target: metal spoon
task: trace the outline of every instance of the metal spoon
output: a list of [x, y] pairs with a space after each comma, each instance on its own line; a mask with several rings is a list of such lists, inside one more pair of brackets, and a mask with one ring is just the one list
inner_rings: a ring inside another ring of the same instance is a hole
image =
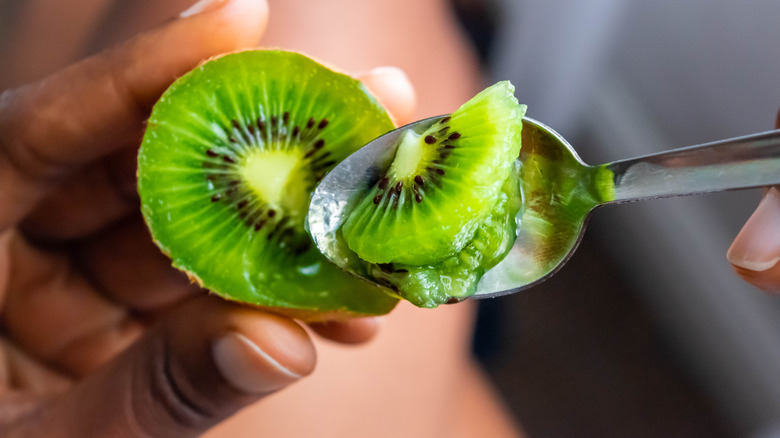
[[[482, 277], [472, 298], [494, 297], [522, 291], [550, 277], [569, 259], [581, 239], [589, 215], [596, 206], [634, 201], [780, 184], [780, 130], [770, 131], [593, 166], [583, 163], [569, 143], [551, 128], [530, 118], [524, 118], [519, 170], [521, 174], [524, 207], [517, 216], [518, 238], [506, 258]], [[308, 220], [308, 227], [315, 243], [322, 253], [341, 268], [364, 278], [368, 276], [357, 257], [339, 237], [338, 230], [362, 194], [376, 183], [392, 162], [401, 135], [408, 129], [421, 134], [445, 115], [415, 122], [390, 132], [371, 142], [336, 166], [321, 182], [312, 195]]]

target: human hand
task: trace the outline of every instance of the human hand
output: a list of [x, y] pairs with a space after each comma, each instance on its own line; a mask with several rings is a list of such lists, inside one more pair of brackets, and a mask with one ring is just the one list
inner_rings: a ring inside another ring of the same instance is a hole
[[[171, 81], [210, 56], [254, 45], [263, 31], [268, 9], [262, 0], [217, 0], [204, 7], [203, 3], [177, 20], [114, 49], [74, 65], [42, 81], [0, 95], [0, 368], [0, 437], [85, 437], [196, 436], [255, 400], [284, 387], [313, 371], [316, 353], [306, 330], [289, 319], [204, 296], [181, 274], [171, 269], [169, 261], [154, 247], [141, 220], [135, 190], [135, 155], [151, 106]], [[394, 69], [376, 69], [361, 78], [401, 123], [408, 119], [413, 103], [413, 93], [403, 74]], [[376, 332], [377, 320], [365, 319], [311, 326], [326, 338], [345, 343], [363, 342]]]
[[[773, 187], [766, 190], [760, 203], [756, 210], [743, 227], [728, 250], [727, 257], [738, 274], [746, 281], [767, 292], [774, 293], [780, 293], [780, 237], [780, 188]], [[780, 130], [780, 111], [777, 116], [775, 127]]]

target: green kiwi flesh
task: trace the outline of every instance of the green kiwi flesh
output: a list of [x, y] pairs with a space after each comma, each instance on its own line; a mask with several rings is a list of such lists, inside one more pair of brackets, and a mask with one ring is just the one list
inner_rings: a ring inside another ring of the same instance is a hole
[[419, 307], [433, 308], [440, 304], [458, 302], [476, 292], [477, 284], [486, 271], [499, 263], [508, 253], [514, 244], [517, 234], [517, 223], [515, 219], [522, 207], [521, 183], [518, 173], [511, 173], [507, 179], [499, 194], [496, 204], [484, 221], [480, 223], [471, 240], [462, 250], [445, 258], [437, 263], [428, 265], [409, 265], [397, 263], [379, 264], [368, 264], [367, 271], [377, 282], [391, 288], [404, 298]]
[[521, 125], [526, 106], [519, 105], [513, 94], [515, 88], [505, 80], [487, 88], [421, 135], [409, 132], [402, 138], [393, 161], [387, 172], [355, 207], [343, 225], [343, 236], [349, 248], [364, 260], [374, 263], [400, 263], [418, 265], [435, 263], [463, 249], [472, 239], [477, 229], [493, 208], [520, 149]]
[[500, 262], [510, 250], [516, 238], [516, 217], [522, 206], [521, 186], [517, 158], [520, 152], [522, 121], [526, 107], [517, 103], [511, 83], [504, 81], [487, 88], [450, 115], [443, 118], [421, 135], [410, 133], [401, 138], [394, 160], [388, 170], [356, 205], [345, 221], [341, 231], [345, 243], [363, 261], [366, 274], [419, 307], [435, 307], [440, 304], [460, 300], [474, 293], [479, 280], [485, 272]]
[[398, 300], [380, 288], [343, 273], [319, 254], [304, 228], [310, 194], [319, 180], [339, 162], [369, 141], [393, 128], [389, 116], [359, 81], [329, 69], [300, 54], [278, 51], [246, 51], [223, 56], [205, 63], [177, 80], [163, 95], [153, 109], [139, 154], [138, 186], [144, 217], [155, 241], [174, 263], [202, 286], [227, 299], [275, 309], [310, 321], [388, 313]]

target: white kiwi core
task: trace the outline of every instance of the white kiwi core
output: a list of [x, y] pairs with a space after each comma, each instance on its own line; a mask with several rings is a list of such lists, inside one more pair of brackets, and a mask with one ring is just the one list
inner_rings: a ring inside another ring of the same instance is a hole
[[307, 184], [300, 178], [307, 178], [308, 171], [301, 169], [303, 162], [302, 155], [298, 150], [291, 150], [255, 150], [245, 156], [241, 168], [242, 177], [254, 193], [271, 206], [283, 208], [289, 212], [305, 212], [308, 196], [306, 188]]

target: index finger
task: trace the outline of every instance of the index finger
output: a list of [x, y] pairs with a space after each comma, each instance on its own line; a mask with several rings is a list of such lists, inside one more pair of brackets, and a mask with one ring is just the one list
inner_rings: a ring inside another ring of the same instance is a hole
[[[26, 233], [38, 239], [54, 240], [79, 238], [91, 234], [133, 211], [139, 211], [135, 194], [136, 179], [135, 174], [137, 160], [135, 147], [131, 148], [127, 147], [96, 164], [83, 169], [68, 179], [44, 199], [39, 204], [25, 219], [23, 227]], [[397, 125], [409, 123], [412, 119], [415, 103], [415, 94], [414, 89], [406, 74], [397, 67], [379, 67], [355, 77], [364, 83], [369, 90], [386, 109]]]
[[208, 57], [255, 44], [264, 30], [267, 16], [267, 4], [261, 0], [223, 0], [218, 6], [205, 12], [175, 21], [161, 28], [142, 35], [121, 46], [80, 62], [40, 82], [0, 94], [0, 231], [12, 225], [27, 213], [54, 183], [74, 169], [115, 150], [134, 138], [140, 138], [143, 120], [147, 117], [150, 107], [172, 81]]

